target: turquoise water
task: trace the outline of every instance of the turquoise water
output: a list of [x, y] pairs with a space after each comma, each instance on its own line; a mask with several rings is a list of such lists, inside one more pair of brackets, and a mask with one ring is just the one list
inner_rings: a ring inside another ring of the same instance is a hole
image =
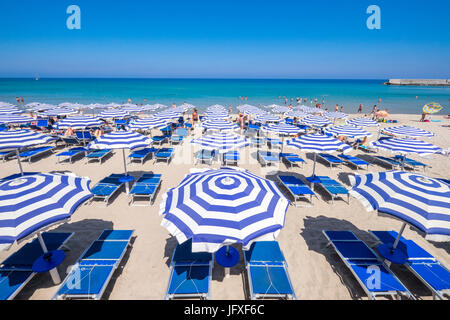
[[[258, 80], [234, 79], [38, 79], [0, 79], [0, 101], [15, 103], [17, 96], [24, 98], [25, 103], [38, 102], [55, 104], [64, 102], [91, 103], [121, 103], [131, 99], [133, 103], [161, 103], [169, 106], [173, 103], [179, 104], [187, 102], [197, 106], [201, 109], [213, 104], [231, 105], [236, 106], [243, 103], [255, 105], [284, 104], [283, 95], [292, 99], [295, 106], [297, 97], [307, 98], [309, 106], [311, 99], [325, 100], [325, 107], [332, 111], [337, 103], [344, 108], [344, 112], [355, 113], [359, 104], [363, 103], [363, 112], [369, 112], [375, 103], [384, 109], [388, 108], [390, 113], [419, 113], [423, 105], [429, 102], [439, 102], [445, 109], [440, 113], [449, 113], [450, 99], [450, 88], [446, 87], [390, 86], [381, 85], [385, 80], [276, 80], [262, 79]], [[240, 100], [239, 96], [247, 96], [247, 101]], [[381, 104], [377, 102], [381, 97]]]

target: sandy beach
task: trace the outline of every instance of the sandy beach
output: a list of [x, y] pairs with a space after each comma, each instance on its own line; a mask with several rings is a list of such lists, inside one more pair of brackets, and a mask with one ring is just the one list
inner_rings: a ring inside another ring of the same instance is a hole
[[[87, 203], [79, 207], [69, 223], [57, 226], [49, 230], [76, 232], [67, 244], [71, 250], [66, 252], [67, 256], [59, 271], [61, 278], [65, 277], [67, 269], [104, 229], [135, 229], [132, 244], [104, 294], [103, 299], [125, 300], [130, 299], [163, 299], [168, 281], [170, 259], [177, 242], [160, 224], [162, 219], [158, 213], [162, 196], [169, 188], [177, 186], [192, 167], [209, 167], [205, 164], [194, 166], [193, 154], [200, 149], [186, 141], [176, 148], [176, 153], [171, 163], [147, 161], [142, 165], [138, 163], [128, 164], [128, 172], [136, 178], [144, 172], [162, 173], [163, 177], [162, 186], [157, 195], [154, 205], [147, 207], [133, 207], [128, 205], [129, 200], [123, 190], [106, 206], [100, 202]], [[367, 299], [363, 290], [332, 248], [328, 247], [321, 230], [352, 230], [359, 237], [374, 248], [376, 243], [367, 230], [399, 230], [402, 223], [392, 218], [366, 212], [361, 203], [354, 198], [350, 198], [350, 205], [339, 199], [333, 204], [323, 191], [317, 189], [318, 199], [313, 199], [314, 205], [308, 208], [289, 206], [285, 225], [277, 239], [288, 263], [289, 271], [297, 298], [302, 300], [315, 299]], [[72, 163], [57, 164], [55, 153], [35, 160], [30, 164], [23, 162], [24, 171], [35, 172], [68, 171], [91, 178], [91, 187], [100, 180], [111, 173], [123, 173], [122, 152], [118, 151], [100, 165], [96, 162], [87, 164], [84, 158]], [[242, 257], [240, 263], [231, 269], [231, 278], [224, 278], [224, 267], [214, 264], [211, 299], [246, 299], [245, 269]], [[294, 174], [303, 179], [312, 173], [312, 156], [286, 146], [284, 150], [301, 155], [307, 162], [303, 169], [296, 167], [289, 169], [284, 165], [263, 168], [256, 160], [256, 148], [248, 147], [240, 150], [242, 160], [239, 166], [261, 176], [274, 179], [275, 175], [282, 173]], [[450, 121], [439, 114], [431, 118], [442, 122], [419, 122], [420, 115], [395, 114], [390, 117], [397, 120], [397, 124], [383, 123], [382, 127], [397, 125], [409, 125], [435, 132], [435, 136], [424, 140], [446, 149], [450, 146]], [[16, 299], [50, 299], [59, 287], [52, 283], [49, 273], [36, 275], [19, 294]], [[404, 236], [414, 241], [450, 268], [450, 243], [430, 243], [417, 231], [407, 226]], [[424, 159], [412, 154], [411, 158], [419, 160], [430, 166], [425, 172], [426, 176], [450, 179], [450, 160], [448, 156], [434, 155]], [[413, 294], [422, 299], [432, 299], [431, 292], [405, 268], [393, 265], [392, 270]], [[348, 176], [356, 172], [363, 174], [367, 172], [344, 165], [340, 168], [331, 169], [319, 160], [316, 170], [318, 175], [327, 175], [349, 187]], [[18, 173], [17, 160], [10, 160], [0, 164], [1, 176]], [[375, 162], [368, 169], [372, 172], [391, 170]], [[18, 249], [21, 243], [0, 254], [2, 260]], [[356, 150], [351, 153], [368, 160], [369, 154]], [[195, 128], [191, 138], [201, 135], [201, 128]], [[376, 129], [368, 128], [373, 134], [369, 141], [377, 139]], [[381, 151], [381, 155], [393, 156], [391, 152]], [[216, 161], [212, 167], [219, 168], [220, 164]]]

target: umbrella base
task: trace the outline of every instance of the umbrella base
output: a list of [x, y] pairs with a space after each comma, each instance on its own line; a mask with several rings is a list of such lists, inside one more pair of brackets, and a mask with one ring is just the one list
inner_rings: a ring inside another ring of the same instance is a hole
[[378, 253], [385, 259], [395, 264], [402, 264], [406, 263], [407, 259], [407, 255], [402, 251], [399, 248], [393, 249], [393, 244], [382, 244], [377, 247]]

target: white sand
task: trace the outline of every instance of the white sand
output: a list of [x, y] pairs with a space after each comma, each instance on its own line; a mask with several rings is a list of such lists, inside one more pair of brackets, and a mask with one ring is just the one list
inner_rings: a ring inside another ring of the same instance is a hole
[[[158, 211], [162, 196], [168, 188], [176, 186], [193, 165], [192, 157], [194, 150], [192, 144], [184, 143], [182, 147], [177, 147], [175, 157], [168, 167], [163, 161], [154, 165], [151, 159], [143, 165], [136, 163], [128, 165], [129, 172], [135, 176], [151, 171], [163, 174], [163, 184], [152, 207], [129, 207], [126, 195], [123, 191], [106, 207], [100, 202], [80, 206], [69, 223], [58, 226], [54, 230], [76, 232], [68, 244], [71, 249], [59, 270], [61, 277], [65, 278], [65, 271], [70, 264], [74, 263], [81, 253], [99, 234], [102, 229], [135, 229], [133, 245], [126, 255], [120, 268], [115, 274], [104, 296], [105, 299], [160, 299], [164, 297], [169, 274], [169, 262], [176, 242], [160, 224], [161, 220]], [[319, 191], [319, 199], [314, 199], [314, 206], [310, 208], [289, 207], [285, 226], [280, 233], [278, 240], [286, 258], [295, 291], [299, 299], [339, 299], [366, 298], [363, 291], [332, 249], [326, 247], [326, 240], [320, 231], [325, 230], [352, 230], [370, 245], [376, 244], [367, 230], [399, 230], [401, 222], [388, 217], [381, 217], [374, 213], [367, 213], [356, 199], [351, 198], [350, 205], [341, 200], [336, 200], [334, 205], [327, 202], [328, 197]], [[118, 151], [101, 165], [97, 163], [85, 164], [85, 159], [78, 160], [73, 164], [56, 164], [55, 154], [36, 160], [31, 165], [23, 163], [24, 170], [45, 172], [66, 170], [92, 179], [91, 186], [110, 173], [123, 173], [122, 153]], [[245, 299], [243, 277], [245, 270], [242, 261], [231, 270], [231, 278], [224, 278], [224, 269], [218, 265], [214, 266], [211, 295], [213, 299]], [[392, 115], [399, 121], [398, 125], [411, 125], [435, 132], [437, 136], [426, 140], [446, 149], [450, 146], [449, 126], [450, 122], [441, 116], [432, 116], [443, 122], [419, 123], [419, 115]], [[52, 284], [49, 273], [36, 276], [15, 299], [50, 299], [59, 287]], [[450, 243], [429, 243], [418, 232], [407, 227], [404, 236], [414, 240], [450, 268]], [[430, 159], [422, 159], [416, 156], [411, 156], [431, 166], [425, 173], [430, 176], [450, 179], [450, 157], [435, 155]], [[412, 292], [425, 299], [431, 299], [431, 293], [411, 274], [400, 267], [392, 268]], [[272, 177], [278, 168], [263, 169], [254, 158], [255, 149], [240, 150], [243, 159], [241, 166], [259, 175]], [[357, 171], [347, 166], [333, 170], [319, 162], [316, 168], [318, 174], [327, 175], [347, 184], [346, 175]], [[295, 173], [302, 177], [312, 174], [312, 159], [308, 158], [308, 162], [304, 169], [296, 168], [288, 170], [283, 163], [278, 169], [281, 172]], [[19, 168], [15, 159], [0, 164], [1, 176], [17, 173]], [[8, 252], [0, 252], [0, 259], [4, 259], [19, 247], [14, 246]], [[373, 164], [369, 171], [383, 171], [388, 170], [378, 164]], [[305, 154], [285, 146], [285, 151], [297, 152], [305, 159]], [[356, 150], [353, 155], [365, 154]], [[394, 124], [382, 124], [389, 127]], [[393, 154], [381, 152], [387, 156]], [[220, 167], [217, 163], [212, 167]]]

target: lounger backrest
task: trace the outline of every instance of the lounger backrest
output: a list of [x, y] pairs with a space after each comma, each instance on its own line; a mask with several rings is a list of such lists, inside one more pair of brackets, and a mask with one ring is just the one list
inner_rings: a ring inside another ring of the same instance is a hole
[[278, 242], [274, 241], [257, 241], [252, 244], [249, 250], [244, 251], [245, 258], [248, 263], [255, 263], [260, 262], [285, 263], [285, 258], [279, 246]]
[[190, 239], [183, 243], [176, 246], [172, 259], [172, 263], [177, 264], [202, 263], [209, 264], [212, 260], [212, 254], [207, 252], [198, 252], [192, 253], [192, 240]]
[[278, 176], [282, 183], [286, 185], [305, 185], [305, 183], [300, 179], [294, 176], [280, 176], [280, 175]]

